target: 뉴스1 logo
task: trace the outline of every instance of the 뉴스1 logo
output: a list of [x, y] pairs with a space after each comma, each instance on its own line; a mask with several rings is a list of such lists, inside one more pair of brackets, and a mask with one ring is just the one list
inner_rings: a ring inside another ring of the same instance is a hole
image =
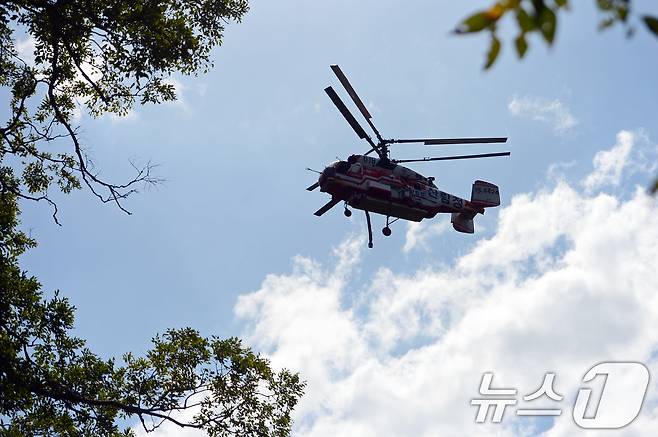
[[[638, 415], [641, 410], [649, 383], [649, 372], [646, 366], [638, 362], [603, 362], [594, 366], [585, 373], [582, 382], [587, 383], [592, 381], [600, 374], [605, 380], [600, 392], [593, 395], [591, 388], [583, 387], [579, 388], [572, 412], [573, 419], [579, 427], [589, 429], [618, 429], [630, 424]], [[489, 416], [491, 423], [501, 423], [507, 407], [517, 406], [517, 388], [496, 389], [491, 387], [494, 374], [489, 372], [483, 374], [479, 390], [481, 398], [472, 399], [470, 404], [477, 407], [476, 423], [485, 423]], [[540, 387], [535, 391], [522, 397], [526, 403], [541, 399], [542, 406], [537, 408], [517, 408], [514, 413], [518, 416], [560, 416], [563, 410], [555, 405], [565, 397], [557, 391], [555, 385], [555, 373], [546, 373]]]

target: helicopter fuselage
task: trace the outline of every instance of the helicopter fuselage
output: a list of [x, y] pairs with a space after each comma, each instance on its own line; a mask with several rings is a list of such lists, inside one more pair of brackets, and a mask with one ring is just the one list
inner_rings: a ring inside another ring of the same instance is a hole
[[362, 155], [352, 155], [345, 161], [336, 161], [325, 168], [318, 181], [321, 191], [331, 194], [332, 198], [344, 201], [351, 207], [392, 217], [418, 222], [426, 218], [432, 218], [438, 213], [469, 213], [473, 215], [484, 212], [484, 208], [467, 200], [439, 190], [435, 185], [432, 178], [428, 178], [406, 167], [376, 158]]
[[[331, 200], [314, 212], [315, 216], [320, 217], [341, 202], [345, 202], [344, 216], [349, 217], [353, 214], [348, 206], [365, 211], [368, 233], [368, 247], [373, 248], [370, 212], [386, 216], [386, 225], [381, 231], [386, 237], [391, 235], [390, 224], [400, 219], [419, 222], [426, 218], [432, 218], [439, 213], [451, 213], [451, 223], [456, 231], [470, 234], [474, 233], [474, 216], [485, 213], [485, 208], [500, 206], [499, 188], [495, 185], [478, 179], [473, 183], [470, 201], [439, 190], [434, 183], [434, 178], [424, 176], [399, 164], [404, 163], [470, 159], [509, 156], [511, 152], [484, 153], [421, 158], [417, 159], [390, 159], [389, 146], [396, 144], [442, 145], [503, 143], [507, 141], [507, 137], [430, 138], [396, 139], [383, 137], [372, 121], [372, 116], [338, 65], [332, 65], [331, 68], [370, 127], [376, 138], [373, 140], [354, 117], [331, 85], [325, 88], [327, 95], [360, 139], [366, 140], [371, 150], [364, 155], [352, 155], [345, 161], [336, 161], [325, 168], [320, 174], [319, 180], [305, 189], [310, 192], [318, 188], [331, 195]], [[378, 158], [367, 156], [374, 151]]]

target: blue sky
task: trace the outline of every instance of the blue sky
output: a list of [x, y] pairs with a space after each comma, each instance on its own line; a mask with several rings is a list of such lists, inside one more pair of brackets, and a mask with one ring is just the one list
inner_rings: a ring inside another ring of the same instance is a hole
[[[22, 222], [40, 244], [23, 258], [23, 266], [41, 280], [45, 290], [60, 289], [78, 309], [76, 328], [92, 349], [106, 356], [145, 350], [151, 336], [170, 327], [193, 326], [208, 335], [243, 335], [246, 322], [233, 314], [238, 297], [260, 289], [267, 276], [290, 273], [296, 255], [331, 266], [337, 260], [332, 248], [366, 230], [362, 213], [345, 220], [339, 208], [319, 219], [311, 214], [328, 199], [322, 193], [303, 190], [317, 178], [304, 167], [319, 169], [337, 157], [367, 151], [322, 91], [326, 85], [339, 86], [328, 65], [338, 62], [372, 112], [375, 123], [386, 137], [509, 135], [509, 144], [496, 150], [512, 150], [511, 158], [418, 164], [412, 167], [425, 175], [434, 175], [440, 189], [468, 198], [472, 181], [479, 178], [499, 184], [504, 208], [515, 194], [535, 192], [545, 186], [550, 164], [570, 163], [564, 170], [575, 181], [590, 173], [595, 152], [613, 147], [621, 130], [640, 131], [648, 138], [658, 138], [658, 89], [656, 82], [658, 41], [641, 28], [629, 41], [618, 27], [603, 33], [596, 31], [597, 14], [591, 2], [583, 2], [562, 16], [553, 50], [534, 37], [526, 59], [519, 63], [513, 50], [509, 23], [501, 29], [506, 43], [498, 63], [486, 74], [481, 68], [488, 42], [486, 36], [458, 37], [448, 34], [462, 18], [485, 2], [414, 1], [254, 2], [242, 24], [228, 26], [223, 46], [214, 52], [215, 68], [198, 78], [177, 77], [181, 99], [176, 103], [139, 108], [125, 120], [81, 118], [82, 136], [104, 177], [117, 181], [130, 177], [129, 159], [154, 160], [165, 183], [134, 196], [125, 204], [134, 213], [129, 217], [111, 205], [100, 205], [86, 190], [59, 197], [61, 228], [53, 223], [46, 205], [24, 204]], [[449, 265], [474, 250], [481, 238], [493, 238], [499, 224], [497, 211], [477, 219], [475, 236], [440, 231], [422, 249], [403, 251], [407, 226], [396, 222], [389, 240], [376, 231], [375, 249], [364, 252], [350, 279], [349, 295], [355, 300], [382, 268], [402, 276]], [[486, 147], [431, 149], [401, 145], [391, 151], [394, 157], [421, 157], [429, 154], [495, 150]], [[649, 183], [648, 174], [625, 179], [618, 196], [629, 195], [636, 183]], [[551, 118], [557, 113], [573, 116], [573, 125], [560, 130]], [[539, 114], [549, 120], [536, 120], [538, 108], [557, 102], [559, 109]], [[639, 1], [636, 10], [656, 13], [655, 4]], [[527, 103], [516, 115], [509, 108], [512, 101]], [[552, 210], [533, 210], [535, 214], [550, 215]], [[380, 229], [383, 218], [377, 217], [374, 228]]]

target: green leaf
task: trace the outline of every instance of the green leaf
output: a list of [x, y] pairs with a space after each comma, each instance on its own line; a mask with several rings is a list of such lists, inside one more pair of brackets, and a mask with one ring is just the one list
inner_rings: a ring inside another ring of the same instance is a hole
[[556, 6], [560, 8], [564, 7], [568, 7], [568, 0], [555, 0], [555, 2]]
[[515, 40], [515, 44], [518, 56], [521, 60], [523, 58], [527, 50], [528, 46], [526, 39], [524, 34], [520, 34]]
[[601, 31], [606, 29], [612, 26], [615, 22], [616, 21], [615, 18], [610, 17], [601, 21], [598, 26], [598, 30]]
[[516, 15], [517, 21], [521, 30], [525, 33], [530, 31], [534, 28], [535, 24], [533, 20], [527, 12], [523, 8], [519, 8]]
[[619, 19], [623, 22], [626, 22], [627, 20], [629, 11], [627, 7], [625, 6], [621, 6], [617, 11], [617, 15]]
[[489, 26], [492, 22], [487, 13], [485, 12], [479, 12], [465, 19], [458, 27], [454, 32], [459, 34], [468, 33], [478, 32], [484, 29]]
[[500, 52], [501, 44], [499, 39], [494, 35], [492, 35], [491, 43], [489, 51], [487, 55], [487, 59], [486, 63], [484, 67], [485, 70], [490, 68], [495, 62]]
[[539, 23], [541, 32], [544, 38], [548, 45], [552, 45], [555, 36], [557, 21], [555, 13], [549, 8], [545, 7], [541, 12], [539, 16]]
[[642, 17], [649, 30], [657, 36], [658, 36], [658, 18], [651, 16], [646, 16], [646, 15]]

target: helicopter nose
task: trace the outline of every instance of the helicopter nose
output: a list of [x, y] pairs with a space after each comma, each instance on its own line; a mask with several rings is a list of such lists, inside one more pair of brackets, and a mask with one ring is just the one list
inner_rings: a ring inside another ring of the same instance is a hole
[[330, 177], [334, 177], [336, 173], [336, 169], [334, 167], [328, 166], [322, 172], [319, 177], [318, 184], [323, 185], [326, 180]]
[[330, 166], [325, 168], [322, 173], [323, 176], [328, 177], [334, 176], [336, 174], [336, 170], [334, 167]]

